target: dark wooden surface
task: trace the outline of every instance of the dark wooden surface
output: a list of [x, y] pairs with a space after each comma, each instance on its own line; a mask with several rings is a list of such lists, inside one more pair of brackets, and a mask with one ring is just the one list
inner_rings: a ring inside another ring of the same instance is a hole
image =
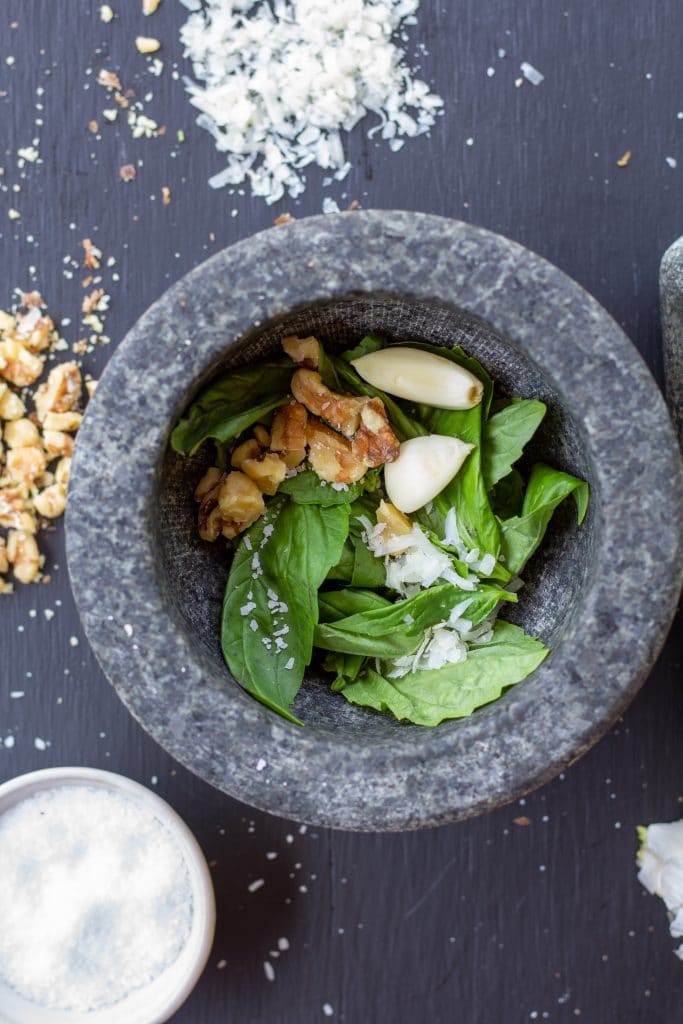
[[[674, 1024], [682, 1019], [683, 965], [674, 957], [663, 904], [643, 892], [635, 879], [635, 824], [683, 815], [683, 712], [680, 617], [652, 676], [620, 724], [570, 772], [522, 802], [466, 824], [415, 834], [371, 836], [302, 829], [240, 805], [189, 775], [149, 740], [121, 706], [88, 650], [70, 597], [61, 527], [48, 539], [51, 586], [30, 586], [0, 601], [0, 737], [14, 736], [14, 748], [0, 748], [0, 780], [43, 766], [79, 763], [117, 770], [154, 787], [186, 818], [212, 862], [220, 913], [215, 947], [201, 984], [174, 1020], [181, 1024], [310, 1024], [325, 1019], [324, 1003], [346, 1024], [518, 1024], [530, 1020], [590, 1024]], [[331, 192], [343, 205], [357, 197], [365, 206], [414, 208], [459, 217], [498, 230], [544, 254], [589, 289], [621, 323], [662, 381], [656, 281], [660, 253], [683, 229], [683, 22], [679, 0], [563, 0], [424, 0], [411, 45], [424, 41], [423, 74], [446, 99], [446, 113], [428, 139], [415, 140], [396, 156], [355, 131], [347, 146], [354, 171]], [[220, 248], [270, 224], [282, 209], [300, 215], [320, 212], [323, 192], [314, 173], [304, 198], [269, 209], [259, 200], [209, 191], [205, 180], [222, 165], [207, 134], [196, 128], [181, 84], [170, 72], [184, 69], [177, 33], [186, 11], [174, 0], [165, 0], [156, 16], [143, 20], [137, 0], [110, 0], [118, 18], [108, 27], [97, 19], [97, 4], [73, 0], [3, 0], [0, 4], [0, 266], [0, 306], [9, 304], [13, 287], [39, 286], [56, 316], [73, 318], [64, 334], [76, 341], [82, 276], [64, 277], [64, 256], [80, 257], [79, 240], [90, 235], [116, 262], [108, 329], [113, 342], [84, 361], [96, 376], [132, 322], [172, 281]], [[153, 92], [145, 111], [169, 129], [161, 139], [133, 141], [125, 123], [103, 125], [102, 108], [111, 105], [94, 81], [99, 67], [112, 68], [140, 96]], [[133, 44], [140, 32], [163, 40], [164, 73], [154, 79]], [[38, 137], [42, 163], [18, 170], [15, 150]], [[541, 86], [513, 86], [523, 59], [546, 74]], [[135, 182], [120, 184], [117, 169], [128, 161], [139, 164]], [[623, 170], [615, 161], [629, 148], [634, 156]], [[160, 203], [163, 185], [171, 187], [172, 204]], [[87, 131], [91, 118], [100, 121], [100, 138]], [[262, 964], [269, 959], [276, 973], [269, 983]], [[258, 877], [266, 884], [252, 895], [247, 886]], [[177, 146], [176, 130], [184, 129], [188, 142]], [[9, 221], [8, 207], [21, 211], [21, 220]], [[273, 958], [283, 936], [290, 948]]]

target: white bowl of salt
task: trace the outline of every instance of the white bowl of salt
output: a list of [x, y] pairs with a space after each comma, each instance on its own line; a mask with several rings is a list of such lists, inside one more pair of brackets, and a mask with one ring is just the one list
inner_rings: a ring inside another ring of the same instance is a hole
[[161, 798], [126, 777], [90, 768], [52, 768], [17, 777], [0, 786], [0, 1024], [161, 1024], [169, 1019], [191, 993], [206, 963], [212, 945], [215, 923], [214, 893], [206, 861], [195, 838], [180, 817]]

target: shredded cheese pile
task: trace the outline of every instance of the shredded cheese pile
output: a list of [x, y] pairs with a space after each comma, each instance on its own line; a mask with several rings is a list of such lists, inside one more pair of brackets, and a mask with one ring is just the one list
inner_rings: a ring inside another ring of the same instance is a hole
[[407, 138], [428, 132], [444, 103], [424, 82], [414, 78], [393, 35], [407, 24], [415, 24], [419, 0], [268, 0], [207, 0], [200, 9], [192, 11], [180, 33], [197, 81], [185, 79], [192, 103], [200, 112], [196, 122], [211, 133], [220, 152], [228, 155], [227, 167], [208, 181], [215, 188], [249, 181], [252, 192], [272, 204], [286, 194], [295, 197], [305, 191], [303, 168], [314, 163], [340, 181], [349, 172], [341, 135], [349, 131], [370, 111], [380, 119], [368, 134], [380, 133], [395, 152]]

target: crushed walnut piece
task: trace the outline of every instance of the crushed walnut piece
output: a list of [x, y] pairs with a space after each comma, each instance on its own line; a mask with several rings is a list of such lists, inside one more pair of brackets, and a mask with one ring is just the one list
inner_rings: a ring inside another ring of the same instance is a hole
[[[265, 510], [264, 497], [276, 494], [283, 480], [303, 469], [305, 460], [322, 482], [344, 487], [360, 481], [368, 471], [398, 458], [400, 444], [390, 425], [384, 404], [380, 399], [340, 394], [327, 387], [315, 368], [320, 364], [321, 348], [317, 338], [289, 335], [282, 339], [282, 348], [300, 368], [293, 371], [290, 387], [293, 399], [278, 407], [269, 426], [257, 423], [249, 437], [242, 436], [230, 455], [231, 472], [226, 473], [216, 467], [208, 469], [195, 489], [195, 499], [199, 504], [199, 533], [203, 540], [214, 541], [222, 535], [231, 539], [247, 529]], [[386, 513], [398, 533], [412, 528], [410, 522], [394, 507], [383, 502]]]
[[89, 238], [84, 238], [81, 243], [84, 253], [83, 266], [90, 269], [96, 269], [100, 268], [100, 263], [102, 256], [101, 250], [95, 246]]
[[[25, 584], [39, 580], [44, 560], [38, 544], [39, 532], [64, 513], [74, 436], [82, 421], [81, 400], [83, 385], [80, 369], [75, 362], [58, 363], [52, 367], [46, 379], [38, 385], [45, 368], [46, 356], [68, 348], [45, 310], [43, 299], [37, 291], [21, 294], [21, 305], [11, 312], [0, 312], [0, 527], [6, 534], [0, 533], [0, 594], [12, 594], [13, 584], [6, 578], [11, 571], [15, 581]], [[87, 261], [94, 261], [98, 267], [101, 254], [87, 239], [83, 241]], [[34, 410], [26, 409], [32, 399]]]
[[120, 178], [124, 183], [128, 183], [134, 180], [136, 176], [136, 169], [134, 165], [130, 164], [126, 164], [121, 166], [119, 173]]

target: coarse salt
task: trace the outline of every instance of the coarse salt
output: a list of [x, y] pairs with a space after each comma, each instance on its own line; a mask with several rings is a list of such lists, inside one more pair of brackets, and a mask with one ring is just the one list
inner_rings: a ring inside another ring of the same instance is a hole
[[84, 1012], [114, 1005], [131, 993], [151, 983], [178, 958], [191, 931], [192, 909], [190, 881], [184, 857], [166, 828], [138, 800], [100, 788], [74, 785], [39, 792], [0, 815], [0, 980], [30, 1002], [54, 1010]]

